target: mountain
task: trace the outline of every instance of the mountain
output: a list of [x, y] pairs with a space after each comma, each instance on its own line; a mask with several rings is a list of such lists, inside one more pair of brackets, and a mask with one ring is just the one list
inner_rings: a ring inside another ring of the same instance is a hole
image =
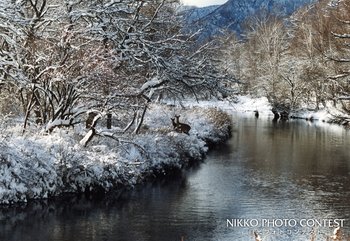
[[206, 16], [216, 10], [221, 5], [215, 5], [211, 6], [199, 8], [195, 7], [189, 7], [183, 11], [184, 14], [186, 18], [186, 22], [190, 24], [191, 24]]
[[261, 14], [270, 14], [284, 17], [288, 17], [301, 7], [316, 1], [314, 0], [230, 0], [222, 5], [213, 7], [213, 9], [207, 7], [203, 9], [199, 8], [190, 10], [193, 12], [187, 12], [186, 19], [187, 19], [188, 29], [195, 31], [199, 29], [203, 29], [199, 40], [204, 40], [220, 33], [224, 29], [228, 29], [240, 34], [244, 33], [244, 24], [248, 19]]

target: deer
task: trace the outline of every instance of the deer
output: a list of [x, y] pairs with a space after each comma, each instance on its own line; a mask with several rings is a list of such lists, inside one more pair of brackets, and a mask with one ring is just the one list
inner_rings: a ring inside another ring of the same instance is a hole
[[191, 128], [190, 125], [184, 123], [180, 123], [179, 121], [180, 115], [175, 115], [175, 118], [171, 118], [174, 129], [176, 131], [180, 133], [184, 133], [188, 135], [189, 135], [189, 132]]
[[175, 118], [171, 118], [172, 124], [174, 129], [178, 128], [177, 127], [177, 125], [175, 121]]

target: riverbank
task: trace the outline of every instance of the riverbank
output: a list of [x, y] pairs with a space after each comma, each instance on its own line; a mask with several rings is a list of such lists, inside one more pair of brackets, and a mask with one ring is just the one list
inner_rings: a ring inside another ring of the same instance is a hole
[[[202, 160], [208, 150], [208, 145], [222, 142], [229, 138], [231, 122], [229, 115], [222, 111], [214, 108], [202, 108], [198, 107], [182, 110], [162, 105], [152, 105], [146, 115], [143, 128], [139, 135], [121, 134], [115, 139], [103, 137], [94, 138], [86, 148], [78, 143], [87, 132], [82, 127], [72, 130], [58, 129], [49, 135], [45, 134], [36, 134], [35, 130], [30, 130], [22, 136], [20, 126], [7, 126], [2, 133], [0, 145], [0, 204], [6, 204], [25, 202], [31, 199], [47, 198], [67, 193], [95, 192], [99, 191], [107, 192], [118, 187], [131, 187], [157, 175], [165, 175], [174, 170], [186, 167], [190, 162]], [[175, 132], [171, 124], [171, 118], [176, 114], [181, 114], [181, 122], [191, 124], [191, 130], [189, 134]]]
[[[269, 117], [273, 118], [272, 107], [268, 101], [266, 97], [261, 97], [257, 98], [249, 96], [236, 96], [233, 100], [211, 101], [201, 101], [197, 102], [189, 101], [183, 101], [182, 104], [187, 107], [193, 107], [197, 106], [203, 108], [211, 108], [215, 107], [220, 109], [229, 113], [237, 112], [240, 113], [250, 113], [254, 116], [257, 110], [260, 117]], [[325, 107], [319, 109], [319, 110], [307, 108], [307, 107], [294, 110], [289, 114], [289, 118], [294, 119], [303, 119], [309, 121], [320, 121], [328, 123], [332, 123], [350, 127], [350, 115], [344, 111], [343, 112], [339, 106], [339, 108], [333, 107], [330, 102], [325, 109]]]

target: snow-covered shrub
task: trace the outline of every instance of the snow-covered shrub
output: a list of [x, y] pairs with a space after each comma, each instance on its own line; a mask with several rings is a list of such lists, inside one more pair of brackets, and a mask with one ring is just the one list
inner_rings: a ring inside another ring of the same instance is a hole
[[206, 143], [202, 140], [194, 136], [189, 136], [185, 134], [173, 132], [170, 132], [166, 135], [147, 135], [138, 136], [135, 140], [138, 144], [142, 146], [146, 150], [147, 150], [149, 161], [152, 164], [147, 167], [156, 172], [160, 172], [165, 169], [170, 168], [181, 168], [185, 166], [190, 162], [194, 160], [199, 160], [203, 158], [203, 156], [207, 150]]
[[36, 198], [46, 198], [55, 192], [58, 182], [57, 174], [51, 158], [44, 158], [35, 152], [40, 151], [40, 147], [32, 143], [31, 149], [25, 147], [14, 143], [2, 141], [0, 148], [0, 203], [8, 203], [22, 201], [27, 201], [27, 199]]
[[[171, 119], [176, 115], [180, 115], [180, 122], [182, 122], [191, 125], [190, 135], [195, 135], [201, 139], [205, 140], [207, 142], [214, 143], [219, 142], [226, 139], [230, 136], [230, 127], [232, 123], [229, 114], [217, 108], [204, 108], [196, 107], [183, 109], [181, 108], [174, 108], [169, 106], [161, 105], [152, 105], [145, 119], [145, 123], [149, 130], [157, 130], [170, 131], [174, 128], [172, 126]], [[167, 129], [163, 128], [167, 127]]]
[[228, 137], [230, 121], [229, 116], [222, 112], [215, 109], [188, 109], [180, 112], [182, 120], [192, 126], [189, 135], [174, 131], [170, 119], [174, 113], [170, 107], [153, 105], [146, 117], [145, 123], [148, 127], [140, 135], [120, 134], [117, 140], [106, 137], [96, 137], [86, 148], [78, 144], [83, 135], [84, 130], [80, 128], [70, 129], [56, 129], [50, 134], [39, 134], [30, 128], [23, 136], [19, 125], [8, 129], [5, 134], [0, 137], [0, 203], [7, 204], [18, 202], [24, 202], [29, 199], [46, 198], [68, 192], [74, 193], [101, 190], [105, 192], [121, 186], [132, 186], [143, 181], [150, 176], [160, 174], [167, 174], [173, 170], [178, 170], [188, 165], [192, 161], [201, 160], [208, 149], [207, 142], [218, 142]]
[[213, 136], [214, 138], [210, 140], [215, 143], [217, 142], [221, 142], [226, 139], [231, 135], [230, 131], [232, 123], [229, 115], [223, 111], [219, 109], [209, 109], [207, 115], [208, 113], [209, 121], [213, 123], [214, 127], [212, 131], [213, 131]]

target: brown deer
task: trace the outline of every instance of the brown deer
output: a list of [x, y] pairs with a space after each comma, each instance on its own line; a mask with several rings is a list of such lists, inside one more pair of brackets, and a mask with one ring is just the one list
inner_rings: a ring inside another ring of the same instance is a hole
[[[190, 125], [184, 123], [180, 123], [179, 121], [180, 115], [175, 115], [175, 119], [173, 118], [171, 118], [174, 129], [176, 131], [180, 133], [184, 133], [188, 135], [189, 135], [189, 132], [191, 128]], [[175, 120], [176, 118], [176, 122]]]
[[171, 118], [172, 124], [174, 129], [178, 128], [177, 127], [177, 125], [175, 121], [175, 118]]

